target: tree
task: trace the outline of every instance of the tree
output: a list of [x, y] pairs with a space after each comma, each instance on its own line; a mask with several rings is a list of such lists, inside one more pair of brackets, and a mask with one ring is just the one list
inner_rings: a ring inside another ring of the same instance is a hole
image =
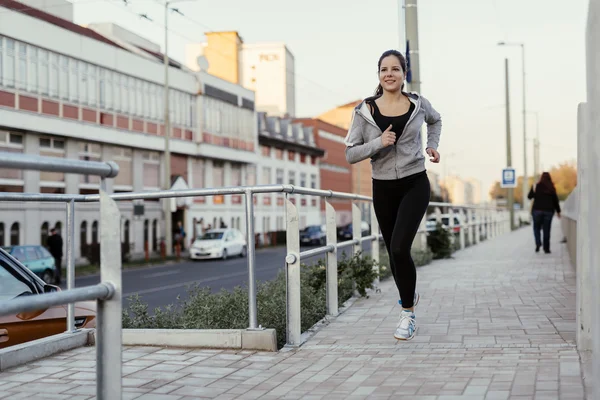
[[560, 200], [565, 200], [575, 188], [577, 184], [577, 167], [575, 161], [571, 161], [562, 163], [554, 167], [549, 171], [557, 191], [557, 194]]
[[[549, 172], [556, 188], [559, 200], [565, 200], [577, 185], [577, 173], [576, 164], [573, 160], [569, 162], [565, 162], [551, 168]], [[508, 199], [508, 188], [500, 188], [500, 182], [496, 181], [492, 186], [489, 193], [492, 199]], [[517, 186], [514, 190], [514, 203], [522, 205], [522, 187], [523, 177], [519, 176], [517, 180]], [[530, 177], [528, 181], [527, 192], [533, 185], [533, 178]]]

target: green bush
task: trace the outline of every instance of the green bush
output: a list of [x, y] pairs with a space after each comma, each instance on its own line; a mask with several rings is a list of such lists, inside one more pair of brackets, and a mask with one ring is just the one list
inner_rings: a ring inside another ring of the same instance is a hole
[[428, 245], [431, 250], [433, 254], [433, 259], [437, 259], [450, 258], [453, 252], [453, 247], [451, 241], [451, 237], [452, 233], [445, 229], [442, 224], [438, 222], [434, 231], [429, 232], [427, 240]]
[[[237, 287], [232, 291], [221, 291], [214, 294], [209, 287], [200, 287], [196, 285], [188, 288], [188, 299], [183, 301], [178, 297], [177, 304], [155, 309], [154, 315], [150, 315], [147, 304], [137, 295], [130, 297], [130, 304], [123, 312], [123, 328], [136, 329], [243, 329], [248, 326], [248, 288]], [[276, 329], [278, 347], [282, 348], [286, 340], [286, 287], [285, 272], [281, 271], [274, 280], [258, 284], [257, 289], [257, 309], [259, 326]], [[301, 265], [301, 328], [303, 333], [326, 316], [326, 270], [322, 261], [310, 266]], [[352, 297], [354, 280], [358, 294], [364, 297], [378, 273], [372, 269], [377, 265], [371, 257], [363, 257], [359, 254], [350, 258], [338, 261], [338, 300], [340, 305]]]

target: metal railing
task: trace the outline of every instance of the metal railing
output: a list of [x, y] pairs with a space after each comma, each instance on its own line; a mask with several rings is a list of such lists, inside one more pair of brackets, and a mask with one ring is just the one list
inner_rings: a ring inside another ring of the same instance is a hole
[[[327, 315], [335, 315], [339, 312], [337, 290], [337, 249], [351, 247], [354, 254], [362, 250], [362, 242], [371, 241], [372, 258], [379, 261], [379, 242], [380, 236], [372, 203], [370, 208], [371, 220], [371, 235], [362, 237], [361, 226], [362, 217], [357, 202], [373, 202], [370, 197], [327, 190], [298, 187], [291, 185], [260, 185], [256, 186], [156, 191], [147, 192], [108, 194], [104, 191], [104, 177], [115, 177], [119, 170], [116, 164], [0, 153], [0, 168], [6, 167], [96, 175], [102, 176], [100, 193], [96, 195], [23, 193], [0, 193], [0, 202], [65, 202], [67, 206], [67, 290], [23, 299], [0, 302], [0, 315], [68, 303], [67, 332], [76, 332], [74, 318], [74, 302], [84, 300], [98, 300], [96, 349], [97, 375], [97, 399], [121, 399], [121, 351], [122, 303], [120, 233], [120, 213], [116, 201], [162, 199], [224, 195], [245, 195], [248, 276], [249, 318], [248, 330], [259, 330], [256, 299], [255, 256], [254, 195], [264, 193], [286, 193], [286, 240], [287, 330], [286, 334], [288, 347], [301, 345], [300, 305], [300, 261], [311, 256], [327, 254]], [[75, 203], [100, 202], [100, 245], [101, 257], [100, 267], [101, 283], [94, 286], [74, 289], [74, 225]], [[481, 238], [490, 238], [510, 229], [508, 213], [494, 208], [467, 206], [431, 202], [439, 222], [441, 214], [440, 208], [447, 208], [450, 214], [449, 229], [454, 230], [454, 214], [462, 215], [459, 234], [461, 248], [465, 248], [465, 234], [469, 235], [471, 245], [479, 242]], [[317, 196], [325, 199], [326, 211], [326, 246], [300, 252], [298, 209], [289, 197], [294, 194]], [[353, 240], [337, 243], [336, 211], [327, 199], [343, 199], [352, 201]], [[424, 216], [419, 230], [420, 240], [414, 242], [422, 247], [426, 246], [426, 221]]]

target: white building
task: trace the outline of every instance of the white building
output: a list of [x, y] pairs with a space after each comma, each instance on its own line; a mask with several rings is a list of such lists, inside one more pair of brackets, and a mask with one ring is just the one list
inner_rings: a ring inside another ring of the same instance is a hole
[[[156, 190], [165, 186], [163, 171], [164, 134], [163, 111], [164, 70], [163, 57], [158, 46], [122, 28], [109, 24], [94, 24], [94, 30], [79, 26], [69, 21], [11, 0], [3, 0], [0, 6], [0, 151], [100, 161], [115, 161], [120, 167], [119, 176], [106, 182], [108, 192]], [[264, 161], [259, 150], [254, 91], [202, 71], [195, 72], [170, 59], [169, 67], [171, 126], [170, 138], [171, 160], [171, 179], [166, 186], [176, 189], [250, 185], [257, 184], [257, 164], [261, 169], [273, 161], [272, 179], [279, 181], [278, 165], [301, 172], [297, 180], [313, 174], [319, 163], [316, 157], [309, 165], [293, 143], [271, 144], [271, 148], [281, 149], [286, 161], [279, 162], [279, 150], [269, 150], [268, 162]], [[65, 227], [65, 204], [0, 203], [0, 245], [23, 244], [44, 244], [49, 227]], [[245, 230], [245, 210], [242, 196], [217, 196], [173, 201], [172, 226], [181, 220], [187, 233], [187, 244], [203, 229], [223, 224]], [[159, 251], [160, 240], [164, 235], [161, 203], [154, 201], [119, 203], [122, 219], [121, 235], [125, 251], [133, 257], [143, 256], [146, 245], [151, 253]], [[68, 174], [0, 169], [0, 192], [89, 194], [99, 192], [98, 178]], [[78, 263], [85, 263], [99, 238], [99, 205], [77, 203], [75, 215], [75, 256]], [[265, 229], [275, 230], [277, 221], [262, 218], [275, 211], [264, 204], [256, 207], [256, 231], [259, 235]], [[308, 223], [314, 221], [310, 208], [302, 212]], [[305, 145], [306, 154], [318, 154], [317, 149]], [[141, 214], [134, 213], [135, 204], [144, 206]], [[283, 183], [290, 183], [293, 176], [284, 176]]]
[[[319, 158], [326, 152], [316, 147], [312, 129], [299, 123], [292, 123], [292, 119], [284, 119], [277, 117], [269, 117], [264, 113], [259, 113], [259, 139], [261, 156], [258, 161], [259, 185], [274, 184], [290, 184], [302, 187], [319, 188], [320, 184], [319, 172], [320, 168]], [[286, 230], [285, 215], [285, 194], [281, 193], [258, 194], [257, 213], [263, 217], [256, 223], [261, 232], [280, 232]], [[309, 225], [322, 224], [320, 212], [320, 203], [317, 197], [294, 194], [290, 196], [291, 200], [298, 208], [300, 220], [299, 225], [301, 230]]]
[[237, 32], [212, 32], [206, 34], [208, 40], [206, 43], [188, 44], [186, 48], [186, 66], [193, 70], [199, 69], [197, 60], [199, 56], [205, 56], [209, 65], [208, 72], [234, 83], [240, 84], [256, 93], [256, 107], [257, 111], [265, 112], [270, 115], [282, 117], [294, 117], [296, 112], [295, 85], [295, 63], [293, 55], [284, 43], [244, 43]]

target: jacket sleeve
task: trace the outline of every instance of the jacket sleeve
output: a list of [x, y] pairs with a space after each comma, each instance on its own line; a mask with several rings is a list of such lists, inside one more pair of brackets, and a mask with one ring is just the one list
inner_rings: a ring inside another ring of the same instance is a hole
[[533, 189], [533, 185], [530, 189], [528, 196], [528, 199], [533, 199], [535, 194]]
[[427, 144], [426, 148], [431, 148], [437, 150], [440, 140], [442, 123], [440, 114], [433, 108], [431, 104], [426, 98], [422, 97], [422, 103], [425, 113], [425, 121], [427, 124]]
[[561, 209], [559, 200], [556, 192], [554, 192], [553, 196], [554, 206], [557, 213], [561, 213]]
[[368, 142], [364, 143], [363, 128], [359, 118], [356, 118], [356, 111], [353, 111], [353, 115], [349, 130], [344, 142], [345, 142], [346, 148], [345, 152], [347, 163], [354, 164], [371, 157], [383, 148], [381, 137], [377, 137]]

